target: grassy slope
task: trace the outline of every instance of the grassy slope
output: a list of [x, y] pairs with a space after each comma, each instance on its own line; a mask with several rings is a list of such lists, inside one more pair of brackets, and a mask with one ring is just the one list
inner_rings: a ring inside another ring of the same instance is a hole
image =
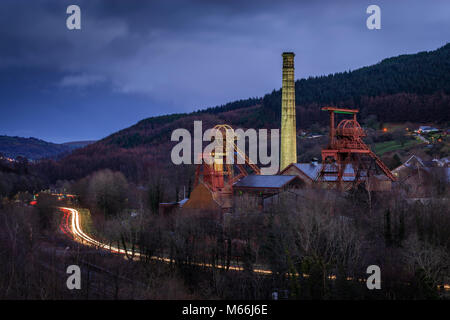
[[417, 139], [412, 139], [410, 140], [405, 142], [403, 146], [398, 142], [393, 140], [377, 143], [375, 144], [375, 148], [374, 152], [378, 155], [380, 156], [387, 152], [401, 150], [405, 150], [417, 145], [423, 143], [423, 142]]

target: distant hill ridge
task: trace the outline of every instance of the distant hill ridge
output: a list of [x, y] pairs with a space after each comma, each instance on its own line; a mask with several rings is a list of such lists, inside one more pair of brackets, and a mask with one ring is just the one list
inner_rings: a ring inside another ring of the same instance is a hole
[[84, 141], [72, 142], [61, 144], [56, 144], [32, 137], [28, 138], [13, 136], [0, 135], [0, 153], [9, 158], [16, 158], [20, 156], [32, 160], [36, 160], [44, 158], [54, 159], [63, 154], [68, 153], [78, 148], [84, 147], [89, 144], [95, 141]]

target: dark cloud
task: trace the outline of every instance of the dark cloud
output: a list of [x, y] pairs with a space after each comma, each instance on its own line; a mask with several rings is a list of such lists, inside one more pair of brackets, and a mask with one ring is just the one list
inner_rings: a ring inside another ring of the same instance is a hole
[[[97, 0], [69, 1], [63, 0], [41, 1], [1, 0], [0, 5], [0, 84], [11, 89], [2, 93], [0, 103], [4, 117], [0, 119], [0, 134], [23, 133], [56, 141], [99, 138], [148, 116], [173, 112], [183, 112], [224, 103], [236, 99], [262, 95], [280, 86], [280, 52], [287, 50], [296, 51], [296, 77], [300, 78], [353, 69], [375, 63], [386, 57], [436, 48], [447, 43], [450, 24], [450, 2], [441, 0], [431, 2], [423, 0], [376, 1], [382, 10], [382, 30], [370, 31], [365, 27], [367, 3], [360, 1], [184, 0]], [[82, 12], [82, 31], [70, 31], [65, 28], [66, 9], [69, 4], [79, 4]], [[33, 121], [22, 116], [33, 113]]]

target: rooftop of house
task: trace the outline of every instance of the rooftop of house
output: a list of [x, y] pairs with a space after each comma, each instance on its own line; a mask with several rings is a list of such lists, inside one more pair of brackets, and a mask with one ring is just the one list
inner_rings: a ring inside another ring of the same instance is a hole
[[433, 172], [437, 170], [441, 170], [445, 176], [447, 182], [450, 182], [450, 167], [448, 166], [450, 162], [449, 157], [438, 159], [434, 159], [430, 161], [426, 161], [415, 155], [413, 155], [401, 165], [393, 170], [392, 172], [397, 175], [404, 170], [407, 169], [411, 172], [411, 169], [415, 169], [419, 168], [427, 172]]
[[[309, 163], [293, 163], [292, 165], [294, 166], [302, 172], [308, 177], [312, 180], [316, 180], [321, 172], [323, 164], [315, 162], [311, 162]], [[342, 181], [353, 181], [355, 178], [355, 171], [353, 168], [352, 164], [348, 164], [345, 168], [343, 178], [342, 176]], [[323, 178], [327, 181], [336, 181], [338, 176], [326, 176]], [[330, 171], [333, 171], [332, 165], [325, 165], [331, 168], [324, 168]]]
[[393, 172], [400, 170], [405, 167], [411, 168], [420, 167], [427, 168], [438, 167], [442, 167], [446, 166], [450, 162], [449, 157], [444, 158], [440, 159], [434, 159], [429, 161], [421, 159], [421, 158], [415, 155], [412, 155], [411, 157], [407, 159], [404, 163], [392, 171], [395, 171]]
[[436, 129], [438, 129], [430, 126], [420, 126], [419, 129], [423, 130]]
[[269, 188], [278, 189], [282, 188], [293, 180], [299, 178], [295, 175], [249, 175], [244, 177], [234, 184], [234, 187], [241, 188]]

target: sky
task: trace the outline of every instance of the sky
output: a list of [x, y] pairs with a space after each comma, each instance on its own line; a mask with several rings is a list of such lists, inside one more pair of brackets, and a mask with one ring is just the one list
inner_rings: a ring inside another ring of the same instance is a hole
[[[57, 143], [85, 140], [97, 140], [148, 117], [166, 114], [193, 111], [251, 97], [259, 97], [281, 87], [281, 52], [295, 51], [295, 75], [297, 79], [351, 70], [376, 63], [388, 57], [437, 49], [449, 42], [450, 18], [450, 0], [397, 0], [393, 1], [335, 0], [276, 1], [271, 0], [34, 0], [0, 0], [0, 135], [34, 137]], [[66, 26], [67, 6], [77, 4], [81, 10], [81, 30], [69, 30]], [[369, 30], [366, 25], [367, 6], [377, 4], [381, 10], [381, 30]]]

